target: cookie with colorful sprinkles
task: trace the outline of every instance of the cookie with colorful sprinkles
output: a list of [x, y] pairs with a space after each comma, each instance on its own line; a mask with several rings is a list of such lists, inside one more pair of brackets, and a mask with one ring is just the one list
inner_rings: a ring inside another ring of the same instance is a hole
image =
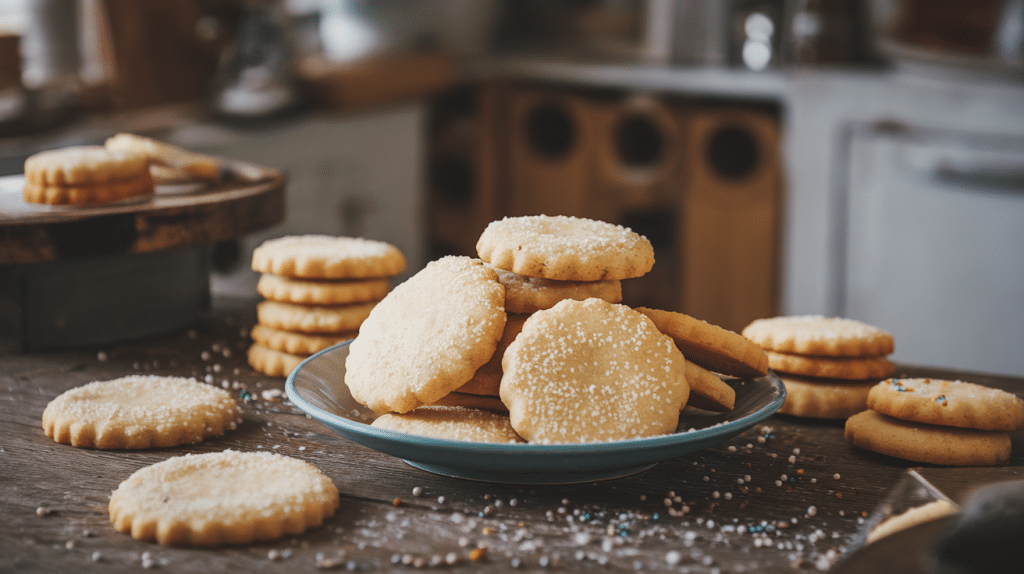
[[900, 419], [931, 424], [986, 430], [1014, 431], [1024, 428], [1024, 400], [1009, 392], [968, 382], [937, 379], [909, 378], [890, 378], [872, 387], [867, 398], [867, 406], [876, 411]]

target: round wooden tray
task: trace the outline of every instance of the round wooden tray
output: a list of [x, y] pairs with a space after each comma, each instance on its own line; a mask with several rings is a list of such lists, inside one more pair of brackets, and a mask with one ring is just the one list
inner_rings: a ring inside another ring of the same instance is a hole
[[158, 186], [155, 195], [141, 200], [130, 200], [99, 206], [56, 206], [26, 203], [22, 197], [23, 175], [0, 177], [0, 265], [34, 263], [88, 255], [103, 255], [141, 253], [212, 243], [235, 238], [283, 222], [285, 214], [285, 178], [281, 171], [239, 161], [221, 160], [234, 178], [224, 183], [197, 183]]

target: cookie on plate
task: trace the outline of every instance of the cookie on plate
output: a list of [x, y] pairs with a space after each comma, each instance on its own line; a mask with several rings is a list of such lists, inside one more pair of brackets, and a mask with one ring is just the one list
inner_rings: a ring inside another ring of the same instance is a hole
[[678, 312], [639, 307], [635, 310], [648, 316], [662, 333], [670, 336], [687, 360], [716, 373], [743, 378], [754, 378], [766, 375], [768, 371], [768, 360], [764, 350], [757, 344], [734, 332]]
[[983, 430], [1015, 431], [1024, 428], [1024, 400], [1009, 392], [968, 382], [921, 378], [891, 378], [873, 386], [867, 399], [867, 406], [876, 411], [895, 418], [931, 424]]
[[891, 334], [880, 328], [847, 318], [805, 315], [801, 316], [782, 316], [754, 320], [742, 330], [742, 335], [769, 351], [790, 354], [835, 357], [877, 357], [891, 354], [894, 350], [894, 340]]
[[384, 429], [430, 437], [459, 441], [491, 443], [519, 443], [524, 442], [509, 423], [509, 416], [489, 411], [459, 406], [424, 406], [402, 414], [392, 413], [385, 414], [374, 420], [371, 426]]
[[239, 452], [229, 450], [215, 453], [177, 456], [136, 471], [111, 494], [109, 504], [110, 520], [116, 530], [140, 540], [157, 542], [162, 545], [208, 547], [232, 544], [237, 545], [276, 539], [288, 535], [295, 535], [322, 524], [326, 518], [333, 515], [339, 503], [338, 490], [330, 479], [306, 461], [267, 452]]
[[474, 373], [472, 379], [456, 390], [462, 393], [490, 396], [498, 396], [503, 371], [501, 364], [504, 353], [509, 345], [515, 340], [530, 314], [509, 314], [507, 316], [503, 333], [491, 358]]
[[158, 376], [134, 375], [107, 381], [97, 381], [66, 391], [51, 401], [42, 414], [42, 424], [45, 434], [57, 442], [79, 447], [106, 449], [138, 449], [173, 446], [199, 442], [209, 437], [220, 436], [240, 423], [240, 409], [228, 392], [190, 378]]
[[956, 466], [991, 466], [1005, 463], [1009, 460], [1011, 452], [1011, 440], [1008, 432], [1000, 431], [989, 431], [934, 425], [897, 419], [869, 409], [848, 418], [845, 427], [845, 438], [855, 446], [878, 453], [916, 462]]
[[500, 397], [509, 410], [512, 427], [530, 443], [579, 443], [647, 437], [674, 432], [678, 423], [679, 412], [688, 399], [689, 389], [685, 376], [685, 359], [669, 337], [661, 333], [647, 317], [626, 306], [591, 298], [584, 301], [564, 300], [550, 309], [533, 313], [504, 354]]
[[227, 178], [220, 162], [209, 156], [188, 151], [188, 150], [146, 137], [128, 133], [119, 133], [107, 139], [103, 146], [110, 151], [121, 152], [144, 153], [150, 165], [150, 171], [157, 180], [178, 182], [191, 180], [218, 181]]
[[491, 266], [495, 269], [499, 282], [506, 287], [506, 311], [510, 313], [527, 314], [546, 309], [565, 299], [582, 300], [593, 297], [605, 300], [612, 303], [620, 303], [622, 299], [621, 280], [589, 281], [561, 281], [525, 276]]
[[646, 238], [626, 228], [605, 222], [573, 217], [537, 215], [520, 217], [509, 217], [489, 223], [478, 239], [477, 250], [480, 259], [496, 267], [525, 276], [564, 281], [589, 281], [618, 280], [639, 277], [650, 271], [654, 263], [653, 247]]
[[294, 278], [315, 279], [359, 279], [399, 276], [406, 268], [406, 260], [400, 250], [385, 242], [361, 238], [311, 234], [282, 237], [265, 241], [253, 251], [251, 267], [254, 271]]
[[363, 323], [346, 359], [345, 381], [354, 399], [379, 414], [387, 412], [407, 412], [419, 406], [432, 403], [468, 382], [477, 370], [492, 357], [505, 328], [504, 288], [497, 280], [495, 272], [476, 259], [449, 255], [433, 262], [391, 291], [373, 310]]
[[153, 195], [154, 186], [145, 154], [128, 151], [112, 151], [100, 146], [74, 146], [39, 152], [27, 158], [24, 165], [25, 181], [23, 195], [25, 202], [61, 205], [92, 205], [108, 203], [134, 197]]
[[685, 376], [691, 391], [686, 405], [705, 410], [716, 412], [730, 412], [734, 408], [736, 394], [735, 390], [714, 373], [687, 360], [686, 365]]

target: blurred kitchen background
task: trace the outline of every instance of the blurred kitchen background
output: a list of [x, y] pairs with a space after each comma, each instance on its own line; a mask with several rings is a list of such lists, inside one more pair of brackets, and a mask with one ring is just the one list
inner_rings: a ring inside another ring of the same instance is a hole
[[896, 361], [1024, 376], [1024, 0], [155, 0], [0, 0], [0, 175], [20, 174], [25, 157], [42, 149], [98, 142], [119, 131], [130, 131], [203, 152], [280, 168], [288, 178], [284, 224], [209, 248], [210, 291], [214, 297], [255, 297], [256, 275], [248, 268], [252, 249], [267, 238], [307, 232], [361, 236], [393, 242], [410, 258], [410, 274], [443, 254], [475, 255], [475, 240], [487, 222], [504, 216], [545, 213], [591, 217], [630, 226], [653, 241], [658, 261], [650, 275], [624, 284], [626, 302], [681, 311], [739, 332], [752, 319], [785, 313], [853, 317], [890, 330], [896, 338]]

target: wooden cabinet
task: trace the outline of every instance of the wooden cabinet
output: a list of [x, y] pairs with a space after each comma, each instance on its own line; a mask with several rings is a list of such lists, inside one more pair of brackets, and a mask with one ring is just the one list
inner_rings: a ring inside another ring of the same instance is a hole
[[634, 93], [619, 89], [581, 88], [564, 84], [504, 80], [470, 86], [435, 102], [428, 146], [428, 232], [431, 257], [454, 253], [475, 256], [475, 240], [488, 222], [506, 216], [545, 214], [587, 217], [628, 226], [651, 239], [657, 259], [653, 270], [643, 277], [623, 282], [624, 303], [680, 311], [738, 332], [753, 319], [777, 314], [778, 239], [781, 180], [777, 109], [756, 104], [711, 102], [661, 93]]

